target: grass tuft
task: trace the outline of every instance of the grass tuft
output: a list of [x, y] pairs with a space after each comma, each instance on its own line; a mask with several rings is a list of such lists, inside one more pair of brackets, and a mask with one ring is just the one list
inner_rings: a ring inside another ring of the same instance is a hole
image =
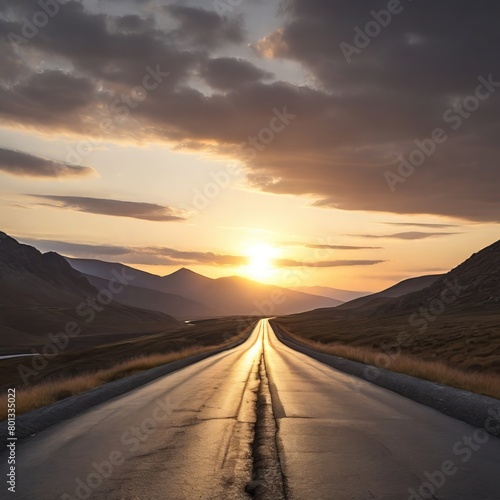
[[[50, 379], [35, 385], [16, 389], [16, 416], [51, 404], [119, 379], [184, 358], [216, 349], [218, 346], [208, 346], [202, 347], [192, 346], [178, 351], [164, 354], [160, 353], [136, 357], [117, 364], [109, 368], [81, 374], [73, 377], [54, 379]], [[7, 416], [7, 395], [3, 393], [0, 397], [0, 420], [5, 420]]]
[[441, 361], [433, 361], [419, 358], [415, 356], [402, 353], [393, 356], [385, 355], [379, 351], [368, 347], [355, 346], [339, 343], [326, 343], [310, 340], [297, 335], [280, 325], [281, 329], [294, 340], [316, 351], [363, 363], [392, 371], [401, 373], [475, 393], [500, 399], [500, 376], [494, 373], [480, 373], [468, 370], [452, 367]]

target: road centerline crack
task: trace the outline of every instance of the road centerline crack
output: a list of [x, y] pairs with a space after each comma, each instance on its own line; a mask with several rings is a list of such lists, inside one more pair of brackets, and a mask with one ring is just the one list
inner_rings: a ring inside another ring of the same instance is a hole
[[253, 480], [247, 484], [246, 489], [253, 497], [259, 500], [286, 500], [286, 485], [278, 452], [277, 439], [277, 425], [273, 410], [264, 356], [262, 352], [259, 364], [259, 385], [257, 395], [256, 418], [254, 440], [252, 448], [253, 460]]

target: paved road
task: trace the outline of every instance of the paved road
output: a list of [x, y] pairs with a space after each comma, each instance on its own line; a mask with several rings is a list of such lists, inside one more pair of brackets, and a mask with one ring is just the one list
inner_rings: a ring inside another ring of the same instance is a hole
[[[117, 500], [126, 499], [214, 499], [233, 500], [250, 498], [244, 491], [244, 486], [251, 478], [251, 445], [259, 362], [264, 356], [278, 428], [277, 438], [280, 461], [286, 484], [286, 498], [294, 500], [394, 500], [419, 499], [408, 491], [429, 483], [422, 497], [443, 500], [500, 500], [500, 440], [477, 433], [474, 440], [463, 441], [475, 432], [474, 428], [388, 391], [350, 377], [290, 349], [279, 342], [266, 321], [261, 321], [246, 344], [186, 368], [86, 412], [18, 444], [17, 493], [9, 497], [35, 500], [84, 498]], [[433, 475], [434, 482], [443, 487], [432, 486], [425, 472]], [[438, 472], [444, 467], [448, 475]]]

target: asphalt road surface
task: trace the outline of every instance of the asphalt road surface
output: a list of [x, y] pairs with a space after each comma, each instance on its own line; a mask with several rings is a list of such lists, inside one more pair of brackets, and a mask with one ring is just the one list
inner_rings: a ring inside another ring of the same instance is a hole
[[[415, 500], [429, 498], [444, 500], [500, 500], [500, 441], [474, 428], [391, 392], [339, 372], [285, 346], [278, 341], [267, 321], [263, 320], [257, 326], [248, 341], [236, 348], [204, 360], [94, 408], [19, 443], [17, 447], [17, 482], [15, 494], [9, 493], [4, 482], [0, 497], [40, 500], [71, 499], [201, 499], [234, 500], [252, 498], [243, 490], [252, 477], [252, 448], [256, 394], [259, 383], [259, 364], [264, 361], [277, 429], [276, 440], [284, 486], [283, 497], [294, 500]], [[5, 452], [0, 458], [6, 463]]]

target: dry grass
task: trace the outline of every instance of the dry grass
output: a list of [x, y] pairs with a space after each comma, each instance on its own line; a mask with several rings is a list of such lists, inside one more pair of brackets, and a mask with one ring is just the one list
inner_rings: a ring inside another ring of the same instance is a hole
[[500, 399], [500, 376], [494, 373], [480, 373], [452, 367], [443, 362], [427, 360], [403, 353], [385, 354], [372, 348], [355, 346], [338, 343], [324, 343], [310, 340], [294, 334], [280, 324], [280, 328], [296, 341], [317, 351], [393, 371], [409, 375], [476, 393]]
[[[114, 365], [108, 368], [80, 374], [72, 377], [65, 377], [49, 379], [35, 385], [24, 387], [17, 387], [16, 392], [16, 416], [51, 404], [71, 396], [76, 395], [105, 384], [137, 373], [198, 354], [214, 350], [218, 347], [222, 347], [224, 343], [217, 346], [191, 346], [175, 352], [150, 354], [132, 358]], [[5, 420], [7, 416], [7, 394], [0, 394], [0, 420]], [[233, 341], [246, 335], [248, 328], [240, 335], [231, 339]]]
[[[383, 315], [363, 317], [354, 315], [347, 317], [334, 310], [319, 311], [276, 319], [278, 323], [303, 338], [328, 344], [333, 343], [371, 349], [380, 352], [387, 346], [399, 345], [404, 354], [424, 360], [442, 362], [449, 366], [466, 371], [492, 374], [500, 377], [500, 309], [497, 307], [492, 309], [451, 311], [438, 317], [433, 321], [427, 323], [425, 331], [421, 331], [410, 323], [410, 315]], [[408, 338], [405, 342], [400, 341], [402, 336]]]

